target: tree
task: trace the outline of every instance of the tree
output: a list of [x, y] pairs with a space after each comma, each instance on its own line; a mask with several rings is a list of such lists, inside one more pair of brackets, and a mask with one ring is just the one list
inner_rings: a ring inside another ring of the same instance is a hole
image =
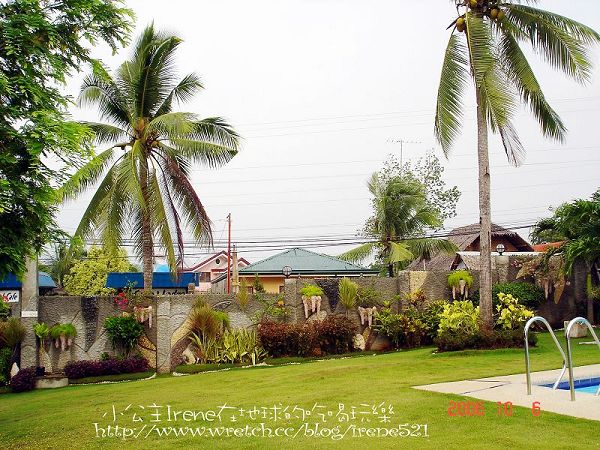
[[[550, 235], [560, 238], [563, 242], [559, 247], [550, 249], [542, 262], [547, 262], [552, 255], [560, 255], [563, 260], [562, 264], [564, 275], [570, 275], [576, 262], [582, 262], [585, 266], [587, 273], [591, 276], [594, 269], [598, 276], [600, 252], [600, 199], [598, 195], [599, 189], [590, 200], [579, 199], [569, 203], [564, 203], [556, 209], [552, 217], [543, 219], [537, 222], [531, 233], [532, 239], [539, 241], [543, 237]], [[588, 295], [588, 318], [592, 323], [594, 319], [593, 308], [593, 299]]]
[[369, 191], [373, 196], [373, 205], [374, 215], [367, 222], [365, 226], [365, 236], [373, 240], [347, 252], [338, 257], [344, 260], [358, 262], [362, 261], [373, 254], [387, 266], [388, 277], [394, 276], [398, 268], [398, 263], [411, 260], [417, 257], [429, 257], [433, 253], [440, 251], [455, 252], [457, 246], [446, 240], [421, 237], [427, 229], [433, 229], [440, 226], [441, 222], [437, 208], [428, 202], [424, 185], [415, 179], [396, 177], [385, 179], [375, 172], [368, 184]]
[[477, 110], [479, 192], [481, 260], [480, 284], [482, 328], [490, 330], [493, 325], [492, 309], [490, 176], [488, 146], [488, 129], [500, 134], [503, 146], [510, 163], [518, 165], [523, 158], [524, 150], [512, 122], [519, 100], [527, 104], [538, 122], [543, 135], [563, 142], [566, 129], [558, 114], [550, 107], [533, 72], [519, 44], [528, 41], [535, 51], [548, 61], [552, 66], [579, 82], [588, 81], [592, 67], [587, 52], [587, 46], [600, 41], [600, 35], [590, 28], [568, 18], [523, 4], [531, 2], [488, 0], [457, 1], [458, 18], [451, 23], [452, 32], [445, 53], [437, 99], [435, 125], [436, 137], [446, 156], [459, 133], [463, 122], [462, 95], [469, 77], [474, 80]]
[[134, 48], [132, 58], [121, 65], [113, 77], [98, 70], [85, 78], [79, 98], [81, 104], [92, 104], [98, 107], [102, 118], [110, 123], [85, 123], [94, 132], [97, 143], [110, 143], [110, 147], [100, 153], [78, 171], [62, 186], [60, 194], [63, 200], [72, 199], [104, 177], [86, 210], [74, 235], [85, 240], [94, 230], [98, 230], [104, 246], [113, 251], [119, 246], [127, 229], [131, 229], [136, 246], [135, 251], [143, 261], [144, 290], [151, 293], [155, 239], [164, 251], [172, 272], [176, 272], [178, 262], [183, 262], [184, 250], [183, 230], [185, 225], [190, 225], [194, 240], [200, 244], [212, 244], [211, 222], [189, 179], [190, 169], [193, 163], [202, 163], [214, 167], [224, 164], [237, 153], [238, 136], [223, 119], [216, 117], [200, 120], [195, 114], [173, 111], [174, 102], [188, 100], [203, 88], [200, 79], [192, 72], [176, 83], [174, 72], [174, 53], [181, 41], [177, 36], [157, 32], [152, 24], [143, 31]]
[[77, 2], [27, 0], [7, 0], [0, 4], [0, 279], [9, 272], [21, 276], [25, 269], [25, 258], [37, 254], [45, 243], [55, 234], [53, 215], [56, 209], [54, 193], [51, 184], [59, 178], [62, 172], [50, 171], [43, 162], [41, 157], [53, 155], [71, 167], [90, 155], [90, 133], [82, 126], [68, 122], [66, 110], [70, 100], [58, 88], [72, 72], [87, 64], [98, 64], [90, 55], [91, 44], [107, 43], [114, 51], [125, 43], [131, 27], [131, 12], [118, 1], [96, 0]]
[[415, 161], [407, 161], [401, 164], [395, 156], [391, 155], [388, 158], [383, 164], [383, 168], [377, 173], [382, 181], [387, 181], [393, 178], [400, 177], [418, 181], [426, 187], [426, 196], [428, 204], [434, 206], [437, 211], [441, 226], [444, 220], [456, 216], [456, 207], [461, 194], [456, 186], [446, 188], [446, 184], [442, 177], [444, 169], [439, 159], [433, 152], [428, 152], [426, 156]]
[[112, 293], [113, 289], [105, 288], [108, 272], [129, 272], [131, 269], [131, 265], [128, 260], [128, 255], [126, 251], [120, 248], [116, 252], [105, 248], [97, 247], [93, 247], [88, 250], [87, 256], [76, 262], [72, 266], [69, 273], [64, 276], [64, 288], [69, 294], [87, 296], [108, 295]]
[[47, 271], [57, 283], [58, 287], [63, 287], [64, 283], [64, 277], [69, 274], [71, 269], [75, 263], [88, 255], [81, 242], [73, 242], [69, 245], [63, 241], [59, 241], [53, 245], [53, 252], [47, 262], [39, 265], [40, 270]]

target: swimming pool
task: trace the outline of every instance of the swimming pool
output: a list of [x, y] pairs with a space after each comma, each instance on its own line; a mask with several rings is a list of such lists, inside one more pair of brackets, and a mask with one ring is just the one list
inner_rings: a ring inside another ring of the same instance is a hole
[[[600, 377], [592, 377], [588, 378], [584, 378], [575, 380], [574, 385], [576, 392], [581, 392], [586, 393], [595, 394], [598, 389], [598, 386], [600, 386]], [[562, 381], [557, 388], [563, 390], [568, 390], [570, 389], [568, 381]], [[553, 384], [544, 384], [541, 386], [552, 388]]]

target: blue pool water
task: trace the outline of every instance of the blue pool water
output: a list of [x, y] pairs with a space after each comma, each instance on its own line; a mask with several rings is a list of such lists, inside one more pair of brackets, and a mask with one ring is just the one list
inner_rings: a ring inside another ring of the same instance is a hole
[[[581, 392], [586, 393], [595, 394], [598, 389], [600, 385], [600, 377], [594, 377], [592, 378], [587, 378], [575, 380], [574, 384], [576, 392]], [[569, 381], [563, 381], [558, 385], [558, 389], [565, 390], [569, 390]], [[552, 384], [545, 384], [542, 386], [548, 387], [552, 387]]]

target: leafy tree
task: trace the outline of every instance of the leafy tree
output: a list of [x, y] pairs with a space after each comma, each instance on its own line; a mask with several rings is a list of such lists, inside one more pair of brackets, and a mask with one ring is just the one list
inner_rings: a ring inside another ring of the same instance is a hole
[[69, 75], [86, 64], [98, 64], [90, 55], [91, 46], [104, 42], [114, 50], [125, 43], [131, 26], [130, 21], [132, 13], [119, 2], [106, 0], [68, 1], [9, 0], [0, 3], [0, 277], [10, 272], [20, 275], [25, 271], [25, 258], [36, 254], [55, 233], [53, 215], [55, 211], [54, 194], [50, 186], [62, 173], [47, 169], [41, 157], [52, 155], [62, 160], [66, 166], [72, 166], [90, 155], [90, 132], [83, 127], [67, 121], [66, 111], [69, 99], [58, 89]]
[[426, 156], [415, 161], [407, 161], [401, 164], [395, 156], [390, 155], [383, 165], [383, 167], [378, 173], [381, 180], [385, 181], [399, 177], [418, 181], [426, 187], [426, 197], [429, 204], [436, 208], [441, 224], [446, 219], [456, 216], [456, 207], [461, 194], [456, 186], [446, 188], [446, 184], [443, 178], [444, 169], [439, 159], [433, 152], [428, 152]]
[[480, 284], [482, 328], [491, 330], [493, 325], [492, 311], [490, 174], [488, 148], [488, 129], [500, 134], [509, 162], [517, 166], [523, 158], [524, 150], [512, 122], [519, 101], [525, 102], [539, 123], [542, 133], [547, 137], [563, 141], [566, 129], [558, 114], [550, 107], [533, 72], [519, 44], [527, 42], [554, 67], [580, 83], [590, 79], [591, 65], [587, 50], [589, 45], [600, 41], [600, 35], [592, 29], [565, 17], [524, 4], [534, 1], [465, 0], [457, 2], [458, 17], [451, 24], [452, 31], [444, 57], [436, 107], [435, 132], [438, 141], [447, 155], [463, 124], [463, 92], [469, 78], [474, 81], [477, 107], [479, 191], [481, 261]]
[[[540, 220], [534, 227], [531, 234], [536, 241], [549, 234], [560, 238], [564, 241], [559, 247], [550, 249], [546, 254], [545, 261], [554, 255], [560, 255], [564, 261], [564, 275], [570, 275], [576, 262], [581, 262], [585, 265], [587, 272], [591, 275], [593, 270], [598, 276], [600, 253], [600, 198], [597, 191], [590, 200], [579, 199], [569, 203], [564, 203], [556, 209], [552, 217]], [[588, 319], [593, 322], [593, 299], [588, 295]]]
[[127, 272], [131, 271], [132, 267], [128, 260], [128, 253], [124, 250], [119, 248], [116, 252], [105, 248], [97, 247], [93, 247], [89, 249], [86, 257], [80, 260], [73, 265], [68, 274], [64, 276], [63, 287], [71, 295], [93, 296], [100, 295], [108, 295], [113, 293], [113, 289], [105, 288], [108, 272]]
[[112, 77], [106, 73], [98, 70], [85, 78], [79, 98], [81, 104], [92, 104], [98, 106], [101, 117], [110, 123], [85, 123], [94, 132], [97, 144], [110, 143], [110, 147], [100, 153], [73, 175], [61, 188], [62, 200], [72, 199], [101, 179], [101, 183], [86, 210], [74, 235], [85, 239], [97, 229], [106, 248], [114, 250], [119, 246], [127, 229], [132, 230], [136, 252], [143, 262], [144, 290], [151, 291], [155, 241], [164, 250], [171, 270], [176, 271], [178, 261], [183, 261], [184, 245], [183, 229], [186, 224], [191, 227], [193, 238], [199, 243], [210, 244], [212, 240], [211, 223], [205, 210], [189, 179], [192, 163], [202, 163], [214, 167], [224, 164], [237, 153], [238, 136], [223, 119], [217, 117], [200, 120], [194, 113], [173, 112], [174, 102], [190, 100], [203, 87], [197, 75], [189, 74], [177, 82], [174, 73], [174, 52], [182, 41], [177, 36], [157, 32], [151, 24], [142, 33], [134, 47], [132, 58], [122, 64]]
[[63, 287], [65, 275], [69, 274], [70, 271], [74, 264], [87, 255], [87, 253], [83, 247], [82, 243], [79, 241], [68, 244], [63, 241], [59, 241], [53, 245], [52, 252], [47, 262], [39, 265], [40, 270], [47, 271], [57, 283], [58, 287]]
[[368, 184], [369, 191], [373, 196], [373, 204], [374, 216], [369, 219], [365, 226], [365, 236], [370, 237], [373, 241], [366, 243], [339, 256], [343, 260], [359, 262], [375, 254], [376, 258], [386, 264], [388, 276], [394, 276], [401, 263], [420, 257], [428, 257], [437, 251], [456, 252], [456, 246], [449, 241], [445, 240], [421, 237], [426, 230], [439, 227], [441, 222], [438, 210], [428, 202], [424, 185], [415, 179], [398, 177], [386, 179], [375, 172]]

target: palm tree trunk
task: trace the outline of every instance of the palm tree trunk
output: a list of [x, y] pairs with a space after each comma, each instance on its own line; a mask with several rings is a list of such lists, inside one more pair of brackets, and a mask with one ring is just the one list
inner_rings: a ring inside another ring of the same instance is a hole
[[491, 249], [491, 218], [490, 195], [490, 178], [488, 144], [488, 131], [483, 108], [481, 102], [481, 93], [477, 90], [478, 154], [479, 192], [480, 226], [480, 304], [481, 326], [482, 330], [489, 331], [493, 328], [492, 297]]
[[144, 164], [140, 164], [140, 177], [141, 191], [144, 202], [144, 207], [141, 212], [141, 228], [142, 250], [143, 268], [144, 294], [152, 294], [153, 262], [153, 251], [154, 249], [150, 215], [149, 210], [148, 176], [148, 166]]

